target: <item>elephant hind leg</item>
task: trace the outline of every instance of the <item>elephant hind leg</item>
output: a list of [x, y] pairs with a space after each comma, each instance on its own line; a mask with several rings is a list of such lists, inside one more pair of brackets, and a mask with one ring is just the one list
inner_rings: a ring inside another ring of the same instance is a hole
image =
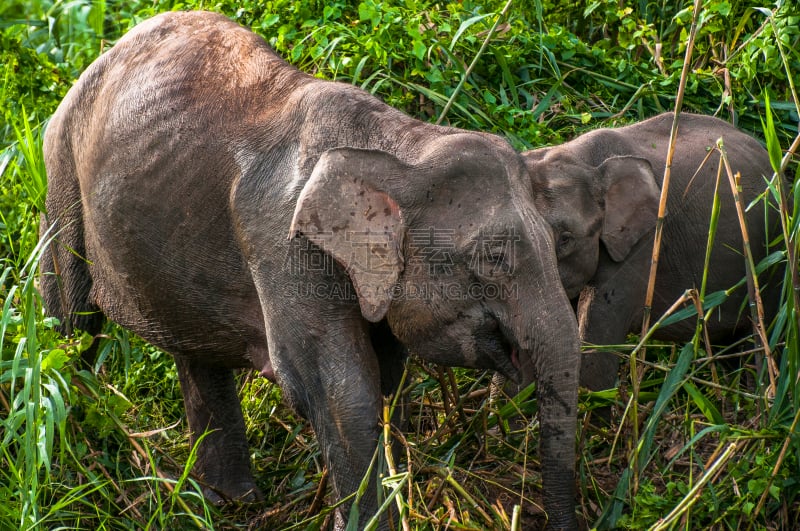
[[203, 494], [212, 502], [218, 504], [231, 500], [250, 502], [259, 500], [263, 497], [252, 476], [244, 422], [232, 370], [216, 366], [204, 365], [186, 357], [176, 355], [175, 358], [191, 433], [190, 441], [193, 446], [205, 432], [209, 432], [199, 445], [195, 471], [205, 485]]
[[[85, 249], [82, 220], [79, 205], [72, 205], [62, 213], [62, 219], [49, 225], [46, 215], [41, 215], [41, 237], [53, 238], [40, 257], [40, 289], [46, 312], [60, 320], [59, 332], [66, 336], [71, 336], [77, 329], [94, 336], [101, 332], [104, 316], [91, 299], [91, 291], [93, 284]], [[89, 366], [94, 365], [97, 349], [97, 340], [81, 353], [82, 360]]]

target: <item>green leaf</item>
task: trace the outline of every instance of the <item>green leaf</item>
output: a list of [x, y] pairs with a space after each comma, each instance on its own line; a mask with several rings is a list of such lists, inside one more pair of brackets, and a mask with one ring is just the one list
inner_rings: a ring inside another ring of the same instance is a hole
[[692, 399], [707, 419], [714, 424], [724, 424], [725, 420], [719, 411], [707, 397], [701, 392], [692, 383], [687, 381], [683, 385], [684, 390], [690, 395]]
[[419, 40], [413, 40], [413, 48], [412, 52], [419, 60], [423, 60], [425, 56], [427, 49], [425, 45]]
[[371, 20], [376, 15], [376, 11], [373, 3], [371, 2], [361, 2], [358, 7], [359, 19], [363, 21]]
[[601, 4], [601, 2], [597, 1], [593, 1], [586, 7], [583, 13], [583, 18], [588, 18]]
[[260, 23], [260, 26], [262, 30], [266, 28], [270, 27], [276, 24], [280, 21], [280, 16], [276, 14], [270, 14], [264, 16]]
[[767, 149], [773, 171], [778, 172], [781, 166], [782, 154], [780, 144], [775, 127], [770, 102], [769, 93], [765, 91], [764, 95], [765, 97], [766, 120], [761, 120], [763, 132], [764, 132]]
[[41, 368], [43, 372], [50, 369], [60, 370], [69, 360], [69, 357], [66, 352], [66, 351], [60, 348], [56, 348], [51, 350], [50, 350], [46, 357], [42, 360]]
[[727, 17], [730, 13], [731, 9], [731, 4], [726, 1], [716, 3], [712, 3], [707, 9], [718, 13], [723, 16]]
[[480, 15], [472, 17], [462, 22], [458, 30], [451, 41], [449, 48], [452, 51], [461, 36], [469, 27], [482, 20], [492, 15], [492, 13], [488, 13], [486, 14]]
[[751, 493], [756, 496], [761, 496], [763, 493], [767, 485], [767, 480], [762, 478], [752, 479], [747, 482], [747, 490]]

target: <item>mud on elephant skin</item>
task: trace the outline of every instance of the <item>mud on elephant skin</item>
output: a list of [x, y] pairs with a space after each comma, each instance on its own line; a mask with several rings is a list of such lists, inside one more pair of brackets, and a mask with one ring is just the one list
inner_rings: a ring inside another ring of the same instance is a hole
[[[561, 280], [570, 298], [578, 300], [579, 324], [583, 342], [593, 345], [623, 344], [627, 333], [640, 331], [660, 190], [664, 173], [673, 114], [666, 113], [626, 127], [597, 129], [558, 146], [533, 150], [523, 153], [532, 181], [536, 208], [552, 226]], [[713, 152], [704, 165], [703, 160], [721, 137], [733, 171], [741, 173], [740, 196], [745, 207], [766, 189], [765, 179], [773, 175], [767, 152], [758, 141], [726, 122], [713, 117], [684, 113], [680, 115], [652, 314], [660, 317], [688, 288], [700, 287], [720, 156]], [[745, 277], [742, 236], [727, 176], [723, 172], [719, 195], [721, 208], [710, 264], [707, 293], [728, 289]], [[748, 313], [739, 311], [747, 293], [742, 286], [707, 320], [712, 342], [729, 340], [743, 331], [752, 330]], [[614, 387], [619, 359], [614, 354], [589, 351], [582, 357], [581, 384], [595, 391]], [[763, 201], [746, 211], [746, 221], [755, 263], [767, 255], [767, 227], [774, 236], [779, 227], [775, 209], [768, 209], [766, 226]], [[678, 341], [692, 338], [695, 322], [687, 320], [658, 330], [654, 338]], [[775, 313], [781, 283], [763, 274], [760, 280], [768, 317]]]
[[[393, 391], [405, 347], [436, 363], [495, 369], [520, 382], [538, 381], [542, 435], [540, 443], [545, 506], [551, 528], [575, 529], [574, 462], [579, 345], [576, 319], [560, 282], [549, 227], [530, 201], [531, 185], [521, 156], [496, 136], [431, 125], [412, 119], [353, 86], [315, 79], [286, 64], [261, 38], [216, 13], [176, 12], [158, 16], [137, 26], [87, 69], [59, 106], [46, 131], [44, 148], [49, 184], [43, 231], [57, 236], [42, 262], [42, 291], [49, 312], [96, 333], [101, 313], [175, 356], [193, 441], [210, 428], [199, 449], [196, 471], [218, 498], [258, 498], [249, 462], [245, 430], [231, 370], [249, 366], [278, 381], [288, 402], [313, 425], [338, 497], [355, 492], [376, 448], [382, 394]], [[374, 484], [361, 504], [364, 520], [379, 506]]]

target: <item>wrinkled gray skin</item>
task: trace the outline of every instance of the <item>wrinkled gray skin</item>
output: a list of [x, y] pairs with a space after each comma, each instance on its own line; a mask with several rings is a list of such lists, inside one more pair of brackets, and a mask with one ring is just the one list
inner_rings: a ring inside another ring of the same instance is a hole
[[[213, 500], [259, 498], [250, 470], [247, 443], [232, 370], [239, 367], [255, 368], [280, 383], [286, 400], [313, 425], [339, 497], [355, 492], [376, 447], [382, 393], [394, 392], [406, 347], [435, 363], [495, 369], [520, 382], [538, 381], [542, 434], [540, 445], [545, 503], [551, 529], [575, 529], [574, 480], [578, 338], [576, 319], [560, 283], [549, 228], [530, 202], [530, 184], [521, 157], [496, 136], [433, 126], [414, 120], [355, 87], [315, 79], [287, 65], [258, 36], [214, 13], [173, 13], [157, 16], [132, 30], [88, 69], [64, 99], [48, 126], [44, 145], [49, 184], [44, 231], [53, 224], [57, 239], [42, 260], [42, 291], [50, 313], [96, 333], [102, 313], [175, 356], [193, 441], [208, 428], [213, 432], [201, 443], [196, 468]], [[447, 260], [436, 262], [419, 238], [432, 228], [445, 240]], [[377, 508], [374, 487], [362, 502], [364, 518]], [[447, 291], [418, 296], [419, 288], [447, 284]], [[484, 287], [493, 286], [517, 296], [490, 297]]]
[[[569, 297], [578, 301], [579, 324], [583, 342], [595, 345], [623, 344], [628, 332], [640, 332], [662, 180], [664, 173], [673, 113], [666, 113], [633, 125], [614, 129], [597, 129], [559, 146], [533, 150], [523, 153], [534, 188], [535, 206], [553, 228], [560, 277]], [[746, 206], [765, 189], [765, 179], [773, 175], [766, 150], [754, 139], [724, 121], [712, 117], [682, 113], [680, 117], [652, 313], [655, 321], [689, 288], [700, 288], [717, 171], [722, 162], [717, 152], [697, 171], [709, 151], [721, 137], [733, 171], [741, 173], [741, 199]], [[728, 180], [723, 170], [720, 192], [721, 207], [708, 280], [707, 293], [729, 288], [745, 277], [742, 237]], [[711, 341], [729, 340], [744, 330], [752, 330], [749, 311], [740, 309], [747, 292], [742, 286], [708, 319]], [[615, 387], [618, 359], [614, 354], [589, 351], [582, 357], [581, 384], [593, 390]], [[745, 214], [755, 263], [767, 254], [763, 202]], [[688, 340], [694, 335], [694, 321], [690, 319], [658, 330], [654, 338], [673, 341]], [[774, 314], [780, 282], [762, 276], [761, 283], [767, 313]], [[770, 225], [777, 228], [775, 212], [770, 210]]]

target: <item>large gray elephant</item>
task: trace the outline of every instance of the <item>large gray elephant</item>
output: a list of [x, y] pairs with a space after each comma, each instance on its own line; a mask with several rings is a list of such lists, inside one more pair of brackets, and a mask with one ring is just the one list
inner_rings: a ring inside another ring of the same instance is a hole
[[[623, 343], [628, 332], [640, 333], [662, 180], [674, 114], [666, 113], [626, 127], [596, 129], [562, 145], [523, 152], [533, 186], [535, 205], [553, 229], [561, 280], [569, 297], [577, 301], [582, 340], [591, 345], [610, 345]], [[652, 313], [657, 319], [688, 289], [701, 285], [717, 172], [721, 159], [715, 152], [704, 165], [703, 160], [721, 137], [733, 171], [741, 173], [740, 196], [745, 208], [766, 189], [765, 179], [772, 175], [768, 154], [756, 140], [726, 122], [714, 117], [682, 113], [680, 117]], [[719, 221], [710, 262], [707, 293], [728, 289], [745, 277], [742, 236], [728, 179], [723, 170], [719, 191], [720, 205]], [[708, 323], [711, 341], [729, 340], [742, 331], [752, 329], [749, 311], [741, 309], [748, 290], [742, 286], [711, 314]], [[582, 358], [581, 384], [595, 391], [614, 387], [619, 359], [613, 354], [588, 350]], [[748, 210], [746, 217], [751, 246], [756, 264], [767, 254], [767, 226], [778, 229], [776, 210], [768, 209], [765, 217], [762, 201]], [[696, 327], [691, 318], [657, 330], [654, 338], [675, 341], [691, 339]], [[780, 288], [780, 280], [762, 276], [760, 280], [768, 316], [774, 315]]]
[[[219, 15], [201, 12], [175, 12], [154, 17], [135, 28], [90, 66], [67, 95], [48, 125], [44, 146], [49, 184], [42, 234], [55, 234], [51, 252], [42, 256], [42, 291], [48, 310], [66, 322], [96, 333], [102, 313], [175, 356], [193, 442], [206, 430], [212, 431], [200, 444], [196, 469], [214, 500], [259, 498], [250, 468], [245, 430], [231, 370], [251, 366], [280, 384], [286, 401], [312, 423], [339, 498], [355, 492], [376, 448], [382, 393], [395, 392], [405, 346], [434, 363], [495, 369], [523, 383], [538, 379], [544, 501], [551, 529], [575, 529], [574, 453], [579, 345], [576, 319], [559, 279], [549, 227], [530, 201], [531, 187], [521, 156], [497, 136], [430, 125], [410, 118], [353, 86], [315, 79], [286, 64], [261, 38]], [[361, 502], [362, 524], [378, 503], [374, 486]]]

